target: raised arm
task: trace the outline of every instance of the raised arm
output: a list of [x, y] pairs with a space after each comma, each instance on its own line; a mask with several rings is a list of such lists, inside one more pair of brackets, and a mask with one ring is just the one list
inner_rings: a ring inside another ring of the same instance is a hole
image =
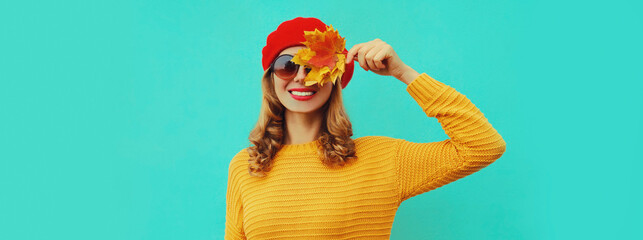
[[438, 142], [424, 143], [414, 143], [401, 139], [397, 139], [395, 163], [400, 202], [421, 193], [427, 192], [471, 174], [487, 166], [499, 158], [505, 151], [506, 143], [481, 112], [466, 96], [458, 92], [453, 88], [432, 78], [425, 73], [420, 74], [402, 62], [391, 46], [378, 38], [373, 41], [357, 44], [347, 53], [347, 62], [356, 60], [363, 69], [381, 75], [392, 76], [408, 85], [407, 90], [420, 106], [428, 117], [436, 117], [450, 139]]
[[400, 200], [403, 201], [414, 196], [437, 188], [473, 173], [487, 166], [502, 156], [506, 147], [506, 143], [499, 133], [495, 130], [482, 113], [466, 96], [458, 92], [453, 88], [438, 81], [423, 73], [415, 78], [407, 87], [407, 91], [417, 102], [428, 117], [436, 117], [441, 124], [445, 132], [451, 138], [443, 141], [426, 143], [415, 143], [400, 139], [397, 147], [395, 161], [400, 191]]

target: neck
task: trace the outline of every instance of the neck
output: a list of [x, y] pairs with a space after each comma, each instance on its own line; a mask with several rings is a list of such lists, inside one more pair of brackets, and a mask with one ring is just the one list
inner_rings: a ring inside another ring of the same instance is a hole
[[284, 114], [285, 122], [285, 134], [284, 144], [290, 145], [295, 144], [299, 144], [313, 141], [317, 139], [320, 135], [321, 131], [322, 119], [322, 113], [319, 111], [309, 113], [305, 113], [293, 112], [286, 110]]

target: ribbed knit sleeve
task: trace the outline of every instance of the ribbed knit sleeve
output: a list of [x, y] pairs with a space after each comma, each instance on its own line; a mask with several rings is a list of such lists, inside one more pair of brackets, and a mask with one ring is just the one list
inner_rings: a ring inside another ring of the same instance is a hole
[[225, 234], [224, 239], [229, 240], [246, 239], [243, 229], [243, 207], [241, 197], [241, 190], [240, 185], [242, 174], [247, 172], [247, 167], [238, 163], [242, 154], [241, 152], [230, 161], [228, 177], [226, 200], [226, 213]]
[[415, 99], [427, 116], [437, 118], [445, 132], [451, 138], [443, 141], [426, 143], [415, 143], [400, 139], [397, 144], [395, 162], [401, 201], [422, 193], [430, 191], [471, 174], [491, 164], [504, 153], [506, 145], [504, 140], [488, 121], [480, 110], [464, 95], [458, 92], [453, 88], [430, 77], [425, 72], [412, 81], [406, 88], [410, 95]]

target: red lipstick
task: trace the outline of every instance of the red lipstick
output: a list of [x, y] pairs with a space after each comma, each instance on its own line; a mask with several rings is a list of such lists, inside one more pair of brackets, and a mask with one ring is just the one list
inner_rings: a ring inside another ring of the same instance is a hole
[[[308, 88], [295, 88], [288, 90], [292, 98], [299, 101], [304, 101], [312, 99], [313, 97], [316, 93], [317, 92], [312, 89]], [[312, 92], [312, 94], [311, 95], [303, 96], [293, 94], [293, 91], [302, 92]]]

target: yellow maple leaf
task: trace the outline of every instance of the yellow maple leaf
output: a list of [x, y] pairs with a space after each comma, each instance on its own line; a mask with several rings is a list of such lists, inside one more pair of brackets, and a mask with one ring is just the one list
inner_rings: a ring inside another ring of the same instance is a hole
[[295, 55], [291, 61], [302, 66], [307, 67], [311, 69], [304, 81], [306, 86], [314, 85], [316, 82], [321, 86], [328, 82], [336, 83], [337, 79], [340, 79], [345, 70], [345, 56], [343, 53], [345, 46], [345, 39], [341, 37], [335, 29], [330, 24], [324, 32], [317, 30], [304, 32], [306, 41], [301, 43], [307, 46], [307, 48], [299, 50]]
[[298, 53], [290, 60], [294, 63], [303, 66], [307, 65], [307, 63], [315, 54], [316, 53], [310, 50], [312, 49], [306, 48], [298, 51]]

